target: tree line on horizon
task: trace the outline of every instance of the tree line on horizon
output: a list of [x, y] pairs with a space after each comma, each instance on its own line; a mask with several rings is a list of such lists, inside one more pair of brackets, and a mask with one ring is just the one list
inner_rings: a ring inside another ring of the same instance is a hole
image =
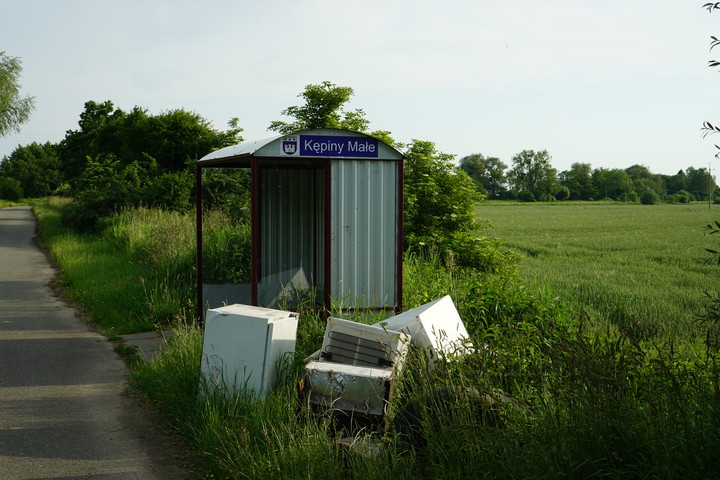
[[696, 200], [720, 202], [720, 190], [708, 169], [689, 167], [673, 175], [654, 174], [647, 166], [635, 164], [625, 169], [592, 168], [590, 163], [575, 162], [568, 170], [558, 172], [551, 164], [551, 157], [547, 151], [524, 150], [513, 157], [509, 166], [496, 157], [487, 157], [481, 153], [471, 154], [460, 159], [459, 167], [473, 179], [479, 192], [489, 199], [509, 199], [529, 202], [575, 200], [585, 201], [610, 200], [634, 203], [653, 204], [662, 202], [675, 203], [688, 203]]
[[[146, 207], [186, 212], [194, 207], [194, 162], [211, 151], [242, 142], [237, 119], [231, 119], [225, 132], [216, 130], [201, 115], [181, 109], [173, 110], [154, 115], [139, 107], [126, 111], [116, 108], [111, 101], [99, 103], [87, 101], [76, 130], [69, 130], [61, 142], [20, 146], [0, 162], [0, 198], [32, 198], [63, 194], [71, 199], [62, 212], [63, 224], [80, 232], [102, 231], [103, 220], [124, 209]], [[405, 247], [420, 250], [432, 248], [455, 259], [456, 263], [483, 268], [495, 268], [495, 241], [478, 233], [487, 225], [476, 217], [474, 207], [482, 197], [471, 179], [453, 163], [454, 156], [438, 151], [433, 142], [415, 139], [406, 145], [395, 141], [388, 130], [369, 131], [369, 122], [361, 109], [347, 111], [343, 108], [353, 94], [352, 88], [339, 86], [327, 81], [317, 85], [307, 85], [300, 95], [305, 104], [284, 109], [281, 113], [294, 121], [273, 121], [268, 128], [281, 134], [315, 128], [339, 128], [368, 134], [396, 148], [405, 155], [404, 219]], [[247, 197], [247, 172], [235, 171], [230, 173], [217, 172], [202, 182], [203, 195], [214, 200], [203, 204], [227, 210], [232, 217], [248, 208], [242, 208]]]
[[[170, 110], [154, 115], [137, 106], [127, 112], [115, 107], [111, 101], [87, 101], [75, 131], [69, 129], [61, 142], [19, 146], [0, 163], [0, 198], [8, 200], [44, 197], [53, 194], [74, 197], [75, 212], [67, 218], [79, 228], [93, 227], [97, 220], [124, 206], [141, 205], [178, 210], [190, 208], [193, 196], [192, 163], [209, 152], [242, 141], [237, 118], [231, 119], [225, 131], [217, 130], [199, 114], [181, 109]], [[551, 164], [551, 157], [547, 151], [524, 150], [514, 156], [510, 168], [498, 158], [477, 153], [462, 158], [456, 168], [453, 155], [438, 152], [432, 142], [414, 140], [408, 144], [396, 143], [388, 130], [371, 131], [363, 110], [344, 111], [344, 106], [353, 94], [352, 88], [325, 82], [318, 85], [308, 85], [300, 95], [306, 103], [283, 110], [282, 114], [292, 118], [294, 122], [274, 121], [268, 128], [281, 134], [311, 128], [340, 128], [367, 133], [406, 153], [406, 195], [410, 200], [421, 197], [440, 205], [437, 194], [442, 190], [445, 204], [434, 215], [438, 222], [424, 222], [433, 227], [422, 235], [427, 237], [446, 218], [467, 220], [465, 215], [452, 210], [452, 206], [469, 204], [480, 199], [511, 199], [523, 201], [608, 200], [650, 204], [662, 202], [681, 203], [710, 199], [720, 203], [717, 184], [707, 169], [690, 167], [673, 175], [654, 174], [644, 165], [634, 165], [625, 169], [592, 168], [588, 163], [574, 163], [569, 170], [558, 172]], [[412, 201], [407, 203], [409, 219], [413, 219]], [[441, 236], [451, 230], [442, 228]]]

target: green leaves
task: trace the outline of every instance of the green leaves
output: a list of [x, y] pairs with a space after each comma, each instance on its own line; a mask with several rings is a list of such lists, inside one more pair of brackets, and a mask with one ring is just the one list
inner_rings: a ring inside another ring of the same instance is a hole
[[370, 123], [365, 117], [365, 113], [361, 108], [348, 112], [343, 110], [344, 105], [348, 102], [354, 93], [353, 88], [338, 86], [329, 81], [325, 81], [318, 85], [309, 84], [299, 96], [305, 100], [305, 104], [301, 106], [292, 106], [285, 109], [281, 113], [296, 120], [292, 122], [276, 121], [271, 122], [269, 130], [276, 131], [282, 134], [287, 134], [302, 130], [318, 128], [338, 128], [365, 133]]
[[524, 150], [512, 158], [513, 165], [507, 176], [510, 184], [516, 193], [527, 192], [531, 193], [534, 199], [544, 201], [550, 199], [556, 193], [560, 186], [557, 176], [557, 170], [551, 166], [551, 158], [547, 150], [540, 151]]
[[[704, 261], [706, 264], [715, 263], [720, 266], [720, 252], [716, 250], [712, 249], [705, 248], [706, 251], [712, 255]], [[705, 233], [706, 235], [716, 234], [720, 232], [720, 221], [716, 220], [715, 219], [714, 224], [709, 224], [704, 227]]]
[[35, 106], [35, 98], [30, 96], [20, 97], [20, 85], [19, 80], [22, 69], [20, 58], [7, 56], [4, 51], [0, 51], [0, 138], [13, 131], [19, 132], [19, 126], [29, 120], [30, 114]]

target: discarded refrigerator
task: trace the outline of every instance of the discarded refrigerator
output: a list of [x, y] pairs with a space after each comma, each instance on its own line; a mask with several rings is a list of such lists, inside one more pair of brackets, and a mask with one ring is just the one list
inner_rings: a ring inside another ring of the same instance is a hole
[[435, 361], [441, 358], [448, 359], [460, 357], [473, 352], [473, 345], [468, 341], [469, 336], [464, 324], [450, 296], [445, 296], [441, 298], [374, 324], [396, 331], [404, 332], [412, 336], [412, 342], [425, 350], [430, 360]]
[[301, 393], [315, 410], [330, 409], [343, 420], [381, 424], [392, 396], [395, 376], [392, 368], [378, 368], [319, 361], [311, 361], [306, 365], [300, 384]]
[[331, 318], [327, 320], [326, 329], [320, 354], [320, 359], [324, 361], [380, 368], [393, 367], [400, 369], [407, 353], [411, 335], [382, 327], [363, 324], [338, 318]]
[[398, 376], [402, 368], [408, 349], [410, 335], [381, 327], [361, 324], [331, 317], [327, 322], [325, 335], [319, 361], [310, 361], [305, 367], [300, 384], [300, 393], [314, 410], [329, 409], [342, 424], [351, 429], [381, 426], [398, 385]]
[[218, 308], [208, 309], [206, 314], [201, 371], [204, 379], [210, 389], [222, 386], [226, 388], [228, 393], [239, 393], [254, 397], [265, 397], [271, 390], [275, 379], [278, 363], [294, 352], [298, 319], [298, 313], [253, 306], [235, 304]]

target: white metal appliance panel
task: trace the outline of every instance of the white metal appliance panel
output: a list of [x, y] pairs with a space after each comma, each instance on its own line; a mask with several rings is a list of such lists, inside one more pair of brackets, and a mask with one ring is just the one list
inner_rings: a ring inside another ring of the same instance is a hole
[[472, 346], [468, 341], [469, 336], [465, 326], [450, 296], [447, 295], [436, 300], [407, 311], [379, 322], [375, 325], [410, 334], [412, 338], [412, 342], [425, 348], [430, 358], [435, 361], [441, 357], [449, 358], [462, 356], [472, 352]]
[[205, 379], [211, 387], [222, 385], [226, 386], [229, 392], [245, 392], [250, 395], [263, 396], [268, 393], [275, 375], [276, 362], [282, 355], [294, 351], [297, 325], [297, 313], [244, 305], [231, 305], [215, 309], [208, 309], [206, 316], [201, 365], [201, 371]]
[[317, 361], [311, 361], [305, 367], [302, 384], [304, 393], [308, 396], [310, 404], [335, 409], [346, 412], [351, 412], [380, 417], [384, 415], [388, 403], [394, 377], [392, 369], [375, 368]]
[[326, 361], [354, 365], [385, 368], [395, 368], [397, 373], [402, 367], [410, 341], [410, 335], [378, 326], [368, 325], [332, 317], [327, 320], [325, 334], [321, 351], [321, 358]]

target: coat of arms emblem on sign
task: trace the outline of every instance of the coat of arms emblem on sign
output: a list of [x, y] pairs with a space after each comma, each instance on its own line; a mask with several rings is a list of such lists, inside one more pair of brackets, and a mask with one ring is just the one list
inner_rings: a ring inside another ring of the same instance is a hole
[[288, 155], [294, 155], [297, 151], [297, 137], [287, 137], [283, 139], [282, 146], [283, 152]]

